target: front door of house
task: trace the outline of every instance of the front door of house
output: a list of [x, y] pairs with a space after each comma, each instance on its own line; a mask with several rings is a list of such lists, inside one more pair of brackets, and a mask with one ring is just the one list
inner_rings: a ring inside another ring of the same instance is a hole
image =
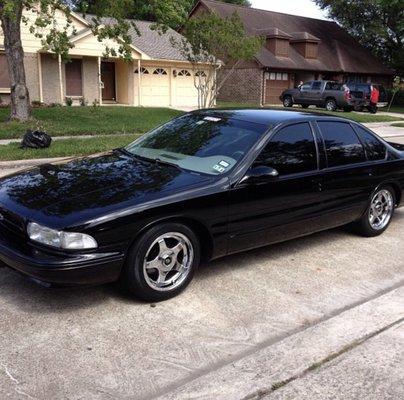
[[116, 101], [115, 74], [115, 62], [101, 62], [101, 79], [103, 84], [102, 95], [102, 99], [106, 101]]

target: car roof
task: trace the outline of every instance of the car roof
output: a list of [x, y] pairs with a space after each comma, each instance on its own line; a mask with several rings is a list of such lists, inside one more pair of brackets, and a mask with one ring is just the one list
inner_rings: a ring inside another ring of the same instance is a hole
[[210, 116], [231, 118], [249, 122], [257, 123], [269, 126], [277, 125], [284, 122], [305, 121], [315, 120], [320, 118], [323, 120], [347, 121], [352, 122], [347, 119], [333, 116], [319, 112], [306, 112], [295, 110], [258, 109], [241, 108], [239, 109], [208, 109], [195, 111], [194, 113]]

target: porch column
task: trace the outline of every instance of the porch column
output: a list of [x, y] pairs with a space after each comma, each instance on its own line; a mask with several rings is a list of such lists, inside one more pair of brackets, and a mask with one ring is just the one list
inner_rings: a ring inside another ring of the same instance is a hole
[[138, 73], [138, 106], [141, 106], [142, 103], [141, 98], [142, 93], [141, 88], [142, 81], [141, 66], [141, 62], [139, 58], [138, 60], [138, 67], [137, 65]]
[[60, 100], [61, 104], [64, 104], [63, 87], [62, 67], [62, 59], [60, 54], [58, 57], [59, 76], [60, 96]]
[[98, 68], [98, 82], [99, 100], [99, 104], [102, 105], [102, 88], [101, 71], [101, 57], [99, 57], [97, 58]]
[[168, 67], [169, 73], [169, 106], [172, 107], [173, 105], [173, 73], [173, 69], [171, 66], [169, 69]]
[[39, 91], [39, 99], [42, 104], [43, 102], [43, 86], [42, 69], [41, 54], [39, 51], [37, 54], [37, 61], [38, 73]]

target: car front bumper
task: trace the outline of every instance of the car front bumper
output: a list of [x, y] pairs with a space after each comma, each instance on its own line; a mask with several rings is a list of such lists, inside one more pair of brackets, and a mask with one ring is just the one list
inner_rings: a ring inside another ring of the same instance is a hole
[[63, 254], [49, 253], [35, 247], [20, 240], [8, 240], [4, 234], [0, 234], [0, 260], [4, 265], [25, 275], [40, 281], [48, 283], [72, 285], [101, 284], [118, 280], [124, 261], [124, 254], [118, 252], [83, 254]]

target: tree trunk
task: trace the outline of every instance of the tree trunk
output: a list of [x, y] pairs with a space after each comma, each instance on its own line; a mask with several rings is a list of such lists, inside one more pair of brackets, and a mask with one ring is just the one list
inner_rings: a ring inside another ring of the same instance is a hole
[[15, 13], [12, 15], [7, 14], [1, 16], [1, 24], [4, 36], [4, 44], [8, 65], [9, 73], [11, 84], [11, 112], [10, 119], [13, 120], [25, 121], [31, 118], [31, 106], [29, 92], [26, 83], [26, 78], [24, 64], [24, 53], [21, 40], [21, 33], [22, 1], [15, 1]]

